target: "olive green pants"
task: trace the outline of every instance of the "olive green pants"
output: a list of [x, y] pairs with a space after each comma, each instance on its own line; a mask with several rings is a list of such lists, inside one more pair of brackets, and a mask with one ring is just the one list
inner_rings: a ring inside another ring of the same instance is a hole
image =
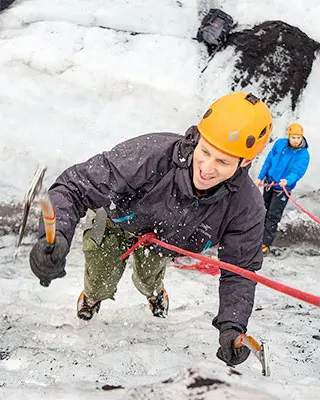
[[[121, 260], [120, 256], [132, 245], [128, 242], [129, 234], [114, 226], [106, 229], [101, 245], [99, 247], [91, 238], [91, 229], [85, 230], [83, 238], [83, 248], [85, 260], [84, 290], [87, 295], [96, 300], [113, 299], [117, 290], [117, 286], [124, 272], [126, 266], [127, 260]], [[134, 261], [132, 279], [135, 286], [145, 297], [150, 297], [154, 292], [159, 293], [163, 287], [163, 281], [165, 273], [165, 266], [166, 260], [158, 255], [154, 252], [145, 247], [140, 247], [134, 251]]]

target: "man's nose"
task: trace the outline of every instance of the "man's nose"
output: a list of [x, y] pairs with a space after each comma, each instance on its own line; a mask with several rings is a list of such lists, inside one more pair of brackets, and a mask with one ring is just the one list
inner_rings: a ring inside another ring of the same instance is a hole
[[206, 160], [202, 165], [202, 171], [206, 173], [212, 173], [215, 169], [215, 164], [214, 160]]

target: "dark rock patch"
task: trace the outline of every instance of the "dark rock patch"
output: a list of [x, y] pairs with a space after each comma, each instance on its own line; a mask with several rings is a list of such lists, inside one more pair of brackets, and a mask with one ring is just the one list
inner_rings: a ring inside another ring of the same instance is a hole
[[[297, 245], [306, 244], [309, 246], [309, 255], [319, 255], [320, 245], [319, 239], [320, 235], [320, 225], [310, 220], [311, 221], [304, 221], [294, 222], [286, 224], [285, 229], [281, 229], [277, 233], [274, 243], [275, 246], [284, 247], [289, 247], [293, 245]], [[315, 250], [318, 250], [317, 254], [313, 254]]]
[[254, 83], [259, 85], [263, 100], [270, 105], [278, 103], [288, 95], [290, 95], [291, 101], [291, 108], [294, 110], [300, 95], [307, 84], [307, 80], [312, 68], [313, 62], [320, 47], [319, 43], [309, 37], [298, 28], [281, 21], [266, 21], [249, 29], [238, 32], [231, 33], [228, 40], [228, 45], [233, 45], [240, 57], [235, 66], [236, 70], [233, 77], [232, 90], [240, 90], [249, 85]]
[[109, 385], [107, 384], [105, 385], [101, 388], [105, 391], [109, 391], [117, 389], [123, 389], [123, 387], [121, 386]]
[[199, 376], [194, 378], [194, 382], [188, 385], [187, 388], [189, 389], [194, 388], [207, 387], [213, 385], [223, 385], [230, 386], [229, 384], [223, 381], [218, 379], [204, 378], [203, 378]]
[[6, 9], [13, 3], [14, 3], [15, 0], [0, 0], [0, 11], [2, 11]]
[[[23, 205], [20, 203], [9, 203], [7, 204], [0, 204], [0, 236], [6, 235], [11, 233], [18, 234], [23, 215]], [[40, 208], [37, 206], [32, 206], [30, 210], [25, 233], [33, 233], [37, 232], [40, 214]]]

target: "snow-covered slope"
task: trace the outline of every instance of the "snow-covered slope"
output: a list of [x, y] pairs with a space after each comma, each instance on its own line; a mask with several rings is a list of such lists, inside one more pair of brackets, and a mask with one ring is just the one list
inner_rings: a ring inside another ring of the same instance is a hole
[[[41, 287], [28, 268], [27, 258], [32, 237], [26, 241], [15, 264], [11, 263], [15, 240], [11, 235], [0, 238], [0, 255], [2, 263], [0, 283], [1, 290], [0, 343], [0, 399], [21, 399], [24, 392], [27, 399], [90, 399], [101, 398], [108, 395], [96, 390], [106, 384], [125, 387], [108, 393], [110, 399], [196, 399], [195, 389], [186, 388], [192, 382], [190, 368], [194, 378], [214, 379], [227, 383], [201, 387], [200, 391], [209, 391], [203, 399], [245, 399], [245, 393], [253, 399], [282, 399], [299, 400], [316, 399], [316, 393], [320, 393], [319, 369], [320, 365], [319, 341], [311, 336], [318, 335], [320, 318], [318, 309], [263, 287], [258, 287], [255, 309], [249, 325], [249, 333], [258, 339], [265, 338], [269, 341], [271, 377], [262, 377], [260, 363], [251, 355], [247, 362], [236, 369], [241, 375], [234, 373], [214, 356], [218, 347], [218, 333], [211, 325], [211, 321], [218, 308], [218, 278], [190, 271], [182, 271], [169, 266], [165, 282], [170, 298], [170, 314], [166, 320], [152, 318], [144, 297], [136, 291], [131, 281], [131, 269], [127, 269], [118, 289], [115, 302], [109, 301], [104, 302], [100, 312], [90, 324], [77, 321], [75, 306], [76, 300], [82, 289], [83, 261], [78, 237], [68, 258], [68, 274], [66, 278], [54, 281], [48, 289]], [[315, 294], [319, 288], [318, 257], [307, 257], [295, 253], [292, 257], [284, 253], [278, 259], [267, 257], [262, 274]]]
[[[255, 310], [248, 331], [257, 338], [267, 338], [270, 344], [272, 376], [262, 378], [260, 365], [253, 356], [236, 370], [243, 375], [234, 374], [214, 356], [218, 347], [218, 332], [210, 325], [218, 306], [218, 278], [168, 267], [166, 279], [171, 305], [168, 320], [158, 320], [152, 317], [143, 298], [133, 287], [128, 268], [120, 285], [116, 301], [104, 303], [100, 314], [88, 325], [79, 324], [75, 315], [75, 304], [82, 287], [83, 261], [78, 231], [68, 262], [68, 275], [46, 289], [40, 286], [28, 267], [28, 253], [34, 237], [26, 237], [15, 265], [13, 259], [15, 236], [7, 235], [0, 238], [0, 322], [0, 399], [94, 399], [98, 398], [123, 399], [210, 399], [281, 399], [306, 400], [320, 398], [320, 357], [318, 340], [320, 324], [318, 309], [263, 287], [258, 287]], [[208, 104], [229, 90], [236, 57], [231, 48], [217, 54], [204, 74], [200, 73], [208, 58], [205, 47], [194, 40], [202, 11], [216, 1], [124, 1], [22, 0], [0, 15], [0, 125], [0, 203], [21, 201], [38, 162], [47, 164], [46, 185], [50, 184], [59, 172], [72, 163], [81, 161], [123, 140], [146, 132], [170, 130], [183, 133], [188, 126], [198, 121]], [[297, 118], [303, 124], [310, 144], [311, 166], [295, 193], [309, 210], [320, 216], [318, 196], [310, 192], [319, 190], [318, 124], [319, 62], [317, 58], [297, 109], [291, 114], [288, 98], [273, 109], [275, 120], [274, 137], [283, 136], [287, 123]], [[226, 0], [219, 4], [236, 19], [239, 29], [270, 19], [280, 19], [299, 27], [314, 39], [320, 41], [320, 32], [317, 21], [320, 14], [318, 0], [309, 0], [307, 4], [294, 0], [289, 3], [272, 0], [259, 2]], [[262, 274], [312, 293], [319, 294], [319, 257], [309, 257], [304, 250], [292, 248], [266, 258]], [[208, 379], [208, 385], [188, 388], [195, 377]], [[105, 384], [125, 387], [106, 393], [99, 389]], [[251, 170], [253, 177], [257, 172], [267, 149]], [[289, 207], [293, 221], [300, 215]]]

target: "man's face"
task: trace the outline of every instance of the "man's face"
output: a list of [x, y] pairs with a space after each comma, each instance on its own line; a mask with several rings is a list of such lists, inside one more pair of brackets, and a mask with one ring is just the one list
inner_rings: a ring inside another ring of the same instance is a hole
[[298, 148], [302, 141], [302, 138], [304, 138], [300, 135], [290, 135], [289, 138], [289, 142], [291, 147], [294, 148]]
[[[239, 163], [239, 158], [225, 154], [209, 144], [201, 137], [199, 142], [194, 151], [193, 162], [193, 182], [195, 187], [199, 190], [206, 190], [232, 177], [236, 171]], [[251, 160], [243, 160], [241, 164], [243, 167], [249, 164]]]

